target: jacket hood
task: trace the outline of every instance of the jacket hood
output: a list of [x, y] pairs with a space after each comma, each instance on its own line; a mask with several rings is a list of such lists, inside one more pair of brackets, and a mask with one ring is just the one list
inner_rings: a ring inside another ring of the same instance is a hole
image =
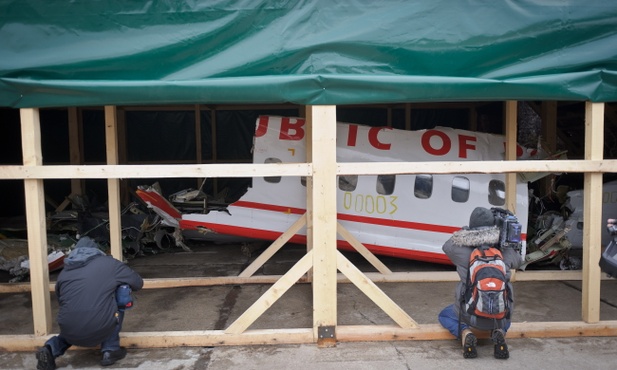
[[470, 229], [468, 228], [464, 228], [452, 234], [452, 243], [458, 246], [475, 247], [485, 245], [494, 245], [498, 244], [500, 231], [495, 225], [491, 227], [485, 227]]
[[96, 257], [101, 256], [106, 256], [106, 254], [98, 248], [97, 244], [90, 238], [84, 237], [77, 244], [75, 248], [70, 252], [68, 256], [64, 261], [64, 268], [69, 269], [80, 267], [86, 264], [91, 260]]

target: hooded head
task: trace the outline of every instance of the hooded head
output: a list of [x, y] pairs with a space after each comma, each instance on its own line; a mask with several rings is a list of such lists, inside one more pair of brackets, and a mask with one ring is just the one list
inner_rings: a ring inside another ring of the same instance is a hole
[[453, 234], [452, 239], [453, 243], [456, 245], [468, 247], [474, 247], [484, 245], [493, 245], [499, 242], [499, 230], [495, 225], [495, 219], [491, 210], [483, 207], [476, 207], [471, 214], [469, 222], [469, 227], [465, 227]]
[[92, 239], [88, 237], [82, 237], [76, 244], [74, 249], [69, 253], [68, 257], [64, 259], [65, 268], [68, 269], [76, 268], [82, 266], [86, 264], [95, 257], [107, 255], [103, 251], [99, 249], [98, 244]]
[[470, 215], [469, 226], [470, 229], [475, 229], [481, 227], [489, 227], [495, 225], [495, 219], [492, 211], [483, 207], [476, 207]]

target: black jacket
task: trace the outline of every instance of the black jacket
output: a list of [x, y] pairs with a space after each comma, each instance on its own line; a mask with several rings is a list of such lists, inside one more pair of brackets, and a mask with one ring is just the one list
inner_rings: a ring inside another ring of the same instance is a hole
[[130, 285], [135, 292], [143, 287], [143, 279], [133, 270], [125, 264], [99, 250], [93, 241], [91, 245], [74, 249], [65, 260], [63, 271], [59, 274], [55, 289], [57, 298], [60, 306], [57, 319], [61, 334], [69, 343], [80, 346], [90, 347], [98, 345], [112, 334], [117, 322], [116, 313], [118, 309], [115, 297], [115, 291], [118, 285], [125, 283]]

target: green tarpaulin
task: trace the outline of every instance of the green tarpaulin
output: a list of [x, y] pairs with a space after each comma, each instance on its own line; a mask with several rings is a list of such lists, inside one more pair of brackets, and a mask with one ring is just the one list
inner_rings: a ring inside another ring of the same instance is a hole
[[0, 0], [0, 106], [20, 107], [250, 103], [355, 104], [434, 101], [565, 100], [617, 101], [617, 2], [604, 0], [486, 1], [457, 0], [391, 1], [271, 1], [259, 0], [237, 1], [68, 1]]

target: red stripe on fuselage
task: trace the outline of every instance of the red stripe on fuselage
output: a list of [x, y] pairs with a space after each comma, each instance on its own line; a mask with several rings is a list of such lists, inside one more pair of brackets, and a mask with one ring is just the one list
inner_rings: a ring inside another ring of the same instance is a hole
[[[386, 219], [338, 213], [336, 218], [339, 220], [392, 227], [411, 229], [434, 232], [446, 233], [450, 234], [460, 229], [460, 227], [454, 227], [414, 222], [398, 220]], [[230, 205], [244, 208], [264, 210], [289, 214], [297, 214], [302, 215], [307, 211], [303, 209], [252, 202], [239, 201]]]
[[[190, 220], [181, 220], [180, 225], [182, 229], [194, 230], [199, 228], [204, 227], [218, 234], [239, 236], [267, 240], [275, 240], [283, 233], [274, 231], [227, 225], [210, 223]], [[404, 249], [381, 246], [370, 244], [363, 244], [366, 248], [374, 254], [420, 261], [452, 265], [452, 263], [446, 255], [422, 251]], [[357, 251], [348, 242], [341, 240], [337, 240], [337, 245], [341, 250]], [[306, 236], [297, 234], [290, 238], [289, 243], [306, 244]]]
[[[180, 224], [180, 229], [195, 230], [202, 228], [207, 228], [218, 234], [239, 236], [267, 240], [275, 240], [283, 233], [276, 231], [250, 228], [246, 227], [181, 219]], [[392, 220], [345, 214], [336, 214], [339, 220], [401, 228], [432, 232], [437, 232], [450, 234], [460, 229], [460, 227], [455, 227], [397, 220]], [[420, 261], [447, 264], [451, 264], [449, 258], [443, 254], [368, 244], [364, 244], [369, 250], [375, 254]], [[299, 208], [287, 207], [262, 203], [242, 201], [236, 201], [231, 206], [290, 214], [304, 214], [306, 210]], [[306, 236], [297, 234], [290, 238], [290, 242], [302, 244], [306, 243]], [[348, 242], [337, 240], [337, 245], [340, 249], [349, 250], [355, 250]], [[526, 234], [522, 234], [523, 240], [527, 239]]]

